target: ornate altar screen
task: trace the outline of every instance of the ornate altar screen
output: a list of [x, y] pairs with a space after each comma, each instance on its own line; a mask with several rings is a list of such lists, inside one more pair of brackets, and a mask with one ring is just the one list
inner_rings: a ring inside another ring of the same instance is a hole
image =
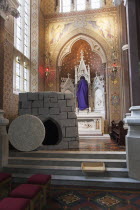
[[[105, 102], [104, 91], [105, 93], [104, 84], [104, 76], [96, 74], [95, 78], [91, 78], [90, 73], [90, 69], [89, 65], [86, 65], [84, 59], [84, 54], [82, 50], [81, 52], [81, 58], [79, 66], [75, 66], [75, 79], [71, 79], [69, 73], [67, 78], [61, 78], [61, 92], [69, 93], [68, 92], [73, 94], [75, 100], [77, 117], [78, 119], [79, 130], [79, 134], [83, 132], [88, 132], [92, 133], [100, 134], [104, 133], [104, 129], [105, 109]], [[76, 99], [77, 86], [81, 76], [84, 76], [88, 84], [89, 91], [88, 92], [89, 105], [89, 109], [79, 111], [77, 107], [77, 97]]]

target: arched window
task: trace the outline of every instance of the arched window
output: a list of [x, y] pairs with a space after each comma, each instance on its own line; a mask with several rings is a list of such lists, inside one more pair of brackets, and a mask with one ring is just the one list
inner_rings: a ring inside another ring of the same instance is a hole
[[97, 9], [101, 7], [101, 0], [91, 0], [91, 8], [93, 9]]
[[85, 10], [86, 8], [86, 0], [77, 0], [76, 3], [76, 7], [77, 11]]
[[71, 8], [71, 0], [60, 0], [60, 12], [70, 12]]
[[30, 0], [19, 0], [19, 6], [18, 10], [20, 13], [20, 14], [19, 18], [15, 19], [14, 22], [14, 33], [15, 37], [14, 42], [15, 51], [14, 62], [13, 83], [13, 89], [14, 93], [18, 94], [20, 92], [27, 92], [29, 91], [30, 81]]

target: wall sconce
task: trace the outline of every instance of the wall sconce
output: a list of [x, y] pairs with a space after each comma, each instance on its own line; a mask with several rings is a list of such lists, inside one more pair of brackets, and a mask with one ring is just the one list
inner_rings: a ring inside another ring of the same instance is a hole
[[49, 68], [47, 68], [46, 67], [45, 72], [46, 78], [50, 73]]
[[120, 67], [118, 66], [117, 65], [115, 61], [114, 61], [112, 65], [111, 66], [111, 67], [107, 68], [111, 70], [108, 72], [108, 75], [111, 79], [112, 83], [115, 83], [113, 84], [117, 83], [117, 75], [119, 74], [118, 71]]
[[117, 66], [118, 65], [114, 62], [112, 66], [112, 73], [115, 73], [116, 74], [118, 70]]

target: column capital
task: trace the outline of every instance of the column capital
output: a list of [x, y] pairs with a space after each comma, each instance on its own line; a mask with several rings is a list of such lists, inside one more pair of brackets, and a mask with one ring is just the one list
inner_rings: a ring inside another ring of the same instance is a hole
[[127, 6], [128, 0], [124, 0], [124, 6]]
[[128, 44], [126, 44], [122, 46], [122, 50], [124, 51], [129, 49], [129, 48]]
[[[140, 126], [140, 106], [132, 106], [129, 110], [131, 111], [131, 115], [127, 116], [124, 120], [124, 122], [128, 124], [128, 126]], [[130, 135], [132, 131], [132, 134], [134, 130], [129, 129], [131, 130], [129, 131]], [[140, 130], [138, 130], [138, 135], [140, 135]], [[136, 137], [137, 133], [135, 129], [135, 135]]]
[[121, 5], [122, 1], [123, 0], [113, 0], [113, 2], [114, 6], [118, 6]]
[[20, 14], [19, 13], [17, 9], [19, 5], [18, 1], [16, 0], [1, 0], [0, 3], [0, 16], [1, 16], [5, 19], [6, 19], [8, 15], [12, 15], [13, 17], [18, 18]]

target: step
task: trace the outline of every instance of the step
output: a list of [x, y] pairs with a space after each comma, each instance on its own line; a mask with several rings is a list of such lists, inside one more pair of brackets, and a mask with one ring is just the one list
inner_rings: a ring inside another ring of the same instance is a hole
[[[110, 177], [94, 177], [78, 176], [74, 176], [56, 175], [52, 175], [52, 179], [51, 183], [57, 185], [71, 185], [88, 186], [107, 187], [123, 188], [128, 189], [140, 189], [140, 181], [135, 180], [130, 178], [126, 178]], [[12, 173], [13, 181], [21, 183], [26, 183], [28, 178], [34, 174], [32, 173], [28, 174], [18, 173]]]
[[[34, 173], [34, 174], [38, 173], [42, 173], [56, 175], [63, 175], [80, 176], [84, 176], [86, 175], [82, 172], [81, 167], [77, 167], [63, 166], [50, 166], [32, 165], [18, 165], [8, 164], [4, 169], [5, 172], [14, 173], [15, 173], [16, 170], [16, 173]], [[128, 177], [128, 170], [125, 168], [109, 168], [107, 167], [105, 172], [96, 172], [88, 174], [91, 176], [98, 177]]]
[[62, 158], [85, 159], [125, 159], [126, 161], [126, 152], [122, 152], [106, 151], [100, 151], [96, 152], [92, 151], [54, 151], [38, 150], [39, 151], [25, 152], [10, 151], [9, 157], [28, 157], [45, 158]]
[[[107, 134], [108, 135], [88, 135], [84, 134], [86, 135], [79, 134], [79, 139], [81, 143], [81, 140], [84, 140], [84, 144], [87, 139], [88, 141], [90, 139], [92, 143], [93, 141], [94, 140], [98, 140], [96, 139], [103, 140], [109, 140], [110, 138], [111, 137]], [[85, 139], [86, 139], [86, 140], [85, 140]]]
[[52, 176], [52, 184], [58, 185], [62, 184], [63, 185], [72, 185], [89, 186], [106, 187], [124, 188], [127, 189], [140, 189], [140, 181], [135, 180], [130, 178], [126, 178], [110, 177], [97, 177], [75, 176], [63, 176], [56, 175]]
[[33, 165], [50, 166], [78, 166], [80, 167], [82, 162], [104, 162], [106, 167], [124, 168], [126, 168], [126, 160], [116, 159], [83, 159], [85, 160], [81, 159], [65, 158], [38, 158], [40, 159], [33, 157], [9, 157], [8, 162], [9, 164], [24, 165]]

